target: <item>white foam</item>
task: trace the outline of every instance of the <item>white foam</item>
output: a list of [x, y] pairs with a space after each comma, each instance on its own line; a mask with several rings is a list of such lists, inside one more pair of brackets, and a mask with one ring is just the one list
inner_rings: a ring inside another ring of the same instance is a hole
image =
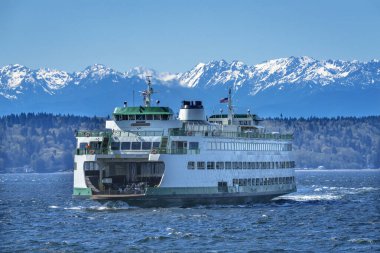
[[80, 210], [84, 208], [82, 207], [66, 207], [63, 209], [68, 210]]
[[331, 200], [336, 200], [341, 198], [341, 196], [326, 194], [322, 195], [293, 195], [283, 196], [279, 198], [282, 199], [297, 201], [303, 202], [312, 201]]

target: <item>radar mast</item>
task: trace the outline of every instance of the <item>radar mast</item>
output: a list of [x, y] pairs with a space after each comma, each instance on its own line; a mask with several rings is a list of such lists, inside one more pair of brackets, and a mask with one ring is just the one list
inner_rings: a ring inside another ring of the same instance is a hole
[[233, 120], [234, 116], [233, 117], [234, 111], [233, 113], [232, 97], [231, 92], [232, 94], [231, 87], [229, 87], [228, 92], [228, 125], [232, 125], [233, 124]]
[[152, 87], [151, 78], [153, 76], [146, 76], [147, 84], [147, 90], [146, 90], [142, 92], [144, 104], [145, 107], [151, 107], [151, 96], [154, 92], [154, 91]]

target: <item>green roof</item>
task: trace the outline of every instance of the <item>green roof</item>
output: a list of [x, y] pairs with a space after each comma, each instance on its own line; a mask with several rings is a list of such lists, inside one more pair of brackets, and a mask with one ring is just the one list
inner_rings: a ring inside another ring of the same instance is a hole
[[115, 115], [172, 115], [173, 113], [173, 111], [168, 107], [144, 107], [140, 106], [142, 107], [116, 107], [113, 113]]
[[[234, 114], [234, 118], [249, 118], [250, 116], [254, 119], [258, 118], [257, 117], [257, 115], [253, 114], [250, 115], [246, 114]], [[226, 114], [215, 114], [217, 115], [213, 115], [209, 117], [210, 119], [223, 118], [228, 118], [228, 115]]]

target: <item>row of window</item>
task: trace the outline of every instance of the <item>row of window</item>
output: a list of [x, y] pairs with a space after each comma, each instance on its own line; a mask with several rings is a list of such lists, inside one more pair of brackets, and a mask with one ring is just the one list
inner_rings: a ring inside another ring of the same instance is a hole
[[159, 148], [160, 144], [160, 142], [111, 142], [111, 150], [148, 150], [152, 149]]
[[99, 166], [97, 162], [87, 161], [85, 163], [84, 161], [83, 167], [84, 165], [84, 170], [87, 171], [95, 170], [99, 170]]
[[115, 115], [115, 119], [116, 121], [125, 120], [168, 120], [170, 119], [169, 115], [154, 115], [148, 114], [146, 115], [140, 114], [138, 115]]
[[292, 144], [288, 143], [259, 143], [237, 142], [209, 142], [208, 145], [208, 149], [211, 150], [225, 150], [258, 151], [291, 151], [292, 149]]
[[295, 162], [293, 161], [267, 162], [227, 162], [217, 161], [219, 162], [210, 161], [204, 162], [206, 161], [188, 161], [187, 168], [190, 169], [245, 169], [271, 169], [290, 168], [294, 168], [295, 166]]
[[232, 183], [234, 184], [232, 185], [247, 186], [252, 186], [269, 185], [286, 184], [290, 184], [295, 182], [295, 180], [294, 176], [290, 177], [283, 177], [263, 178], [258, 178], [238, 179], [233, 179]]

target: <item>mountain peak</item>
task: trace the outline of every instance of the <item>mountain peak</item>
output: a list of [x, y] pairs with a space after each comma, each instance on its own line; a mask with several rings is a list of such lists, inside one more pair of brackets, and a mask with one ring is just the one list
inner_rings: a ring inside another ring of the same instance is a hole
[[272, 88], [284, 89], [288, 87], [315, 86], [323, 87], [329, 85], [351, 86], [366, 87], [380, 84], [380, 61], [375, 59], [367, 62], [332, 60], [320, 61], [308, 56], [295, 57], [291, 56], [286, 58], [272, 59], [250, 67], [237, 59], [229, 63], [223, 59], [198, 64], [192, 69], [186, 72], [178, 74], [156, 72], [154, 69], [143, 67], [135, 67], [123, 73], [116, 71], [102, 64], [93, 64], [82, 71], [73, 73], [47, 68], [32, 70], [20, 64], [8, 65], [0, 68], [0, 91], [2, 96], [18, 96], [17, 94], [23, 93], [28, 89], [36, 89], [41, 86], [44, 91], [50, 94], [71, 84], [75, 85], [97, 83], [103, 80], [113, 83], [119, 82], [133, 77], [145, 80], [147, 75], [151, 75], [155, 83], [163, 85], [178, 85], [192, 88], [222, 85], [232, 85], [236, 87], [248, 87], [247, 93], [254, 94]]

